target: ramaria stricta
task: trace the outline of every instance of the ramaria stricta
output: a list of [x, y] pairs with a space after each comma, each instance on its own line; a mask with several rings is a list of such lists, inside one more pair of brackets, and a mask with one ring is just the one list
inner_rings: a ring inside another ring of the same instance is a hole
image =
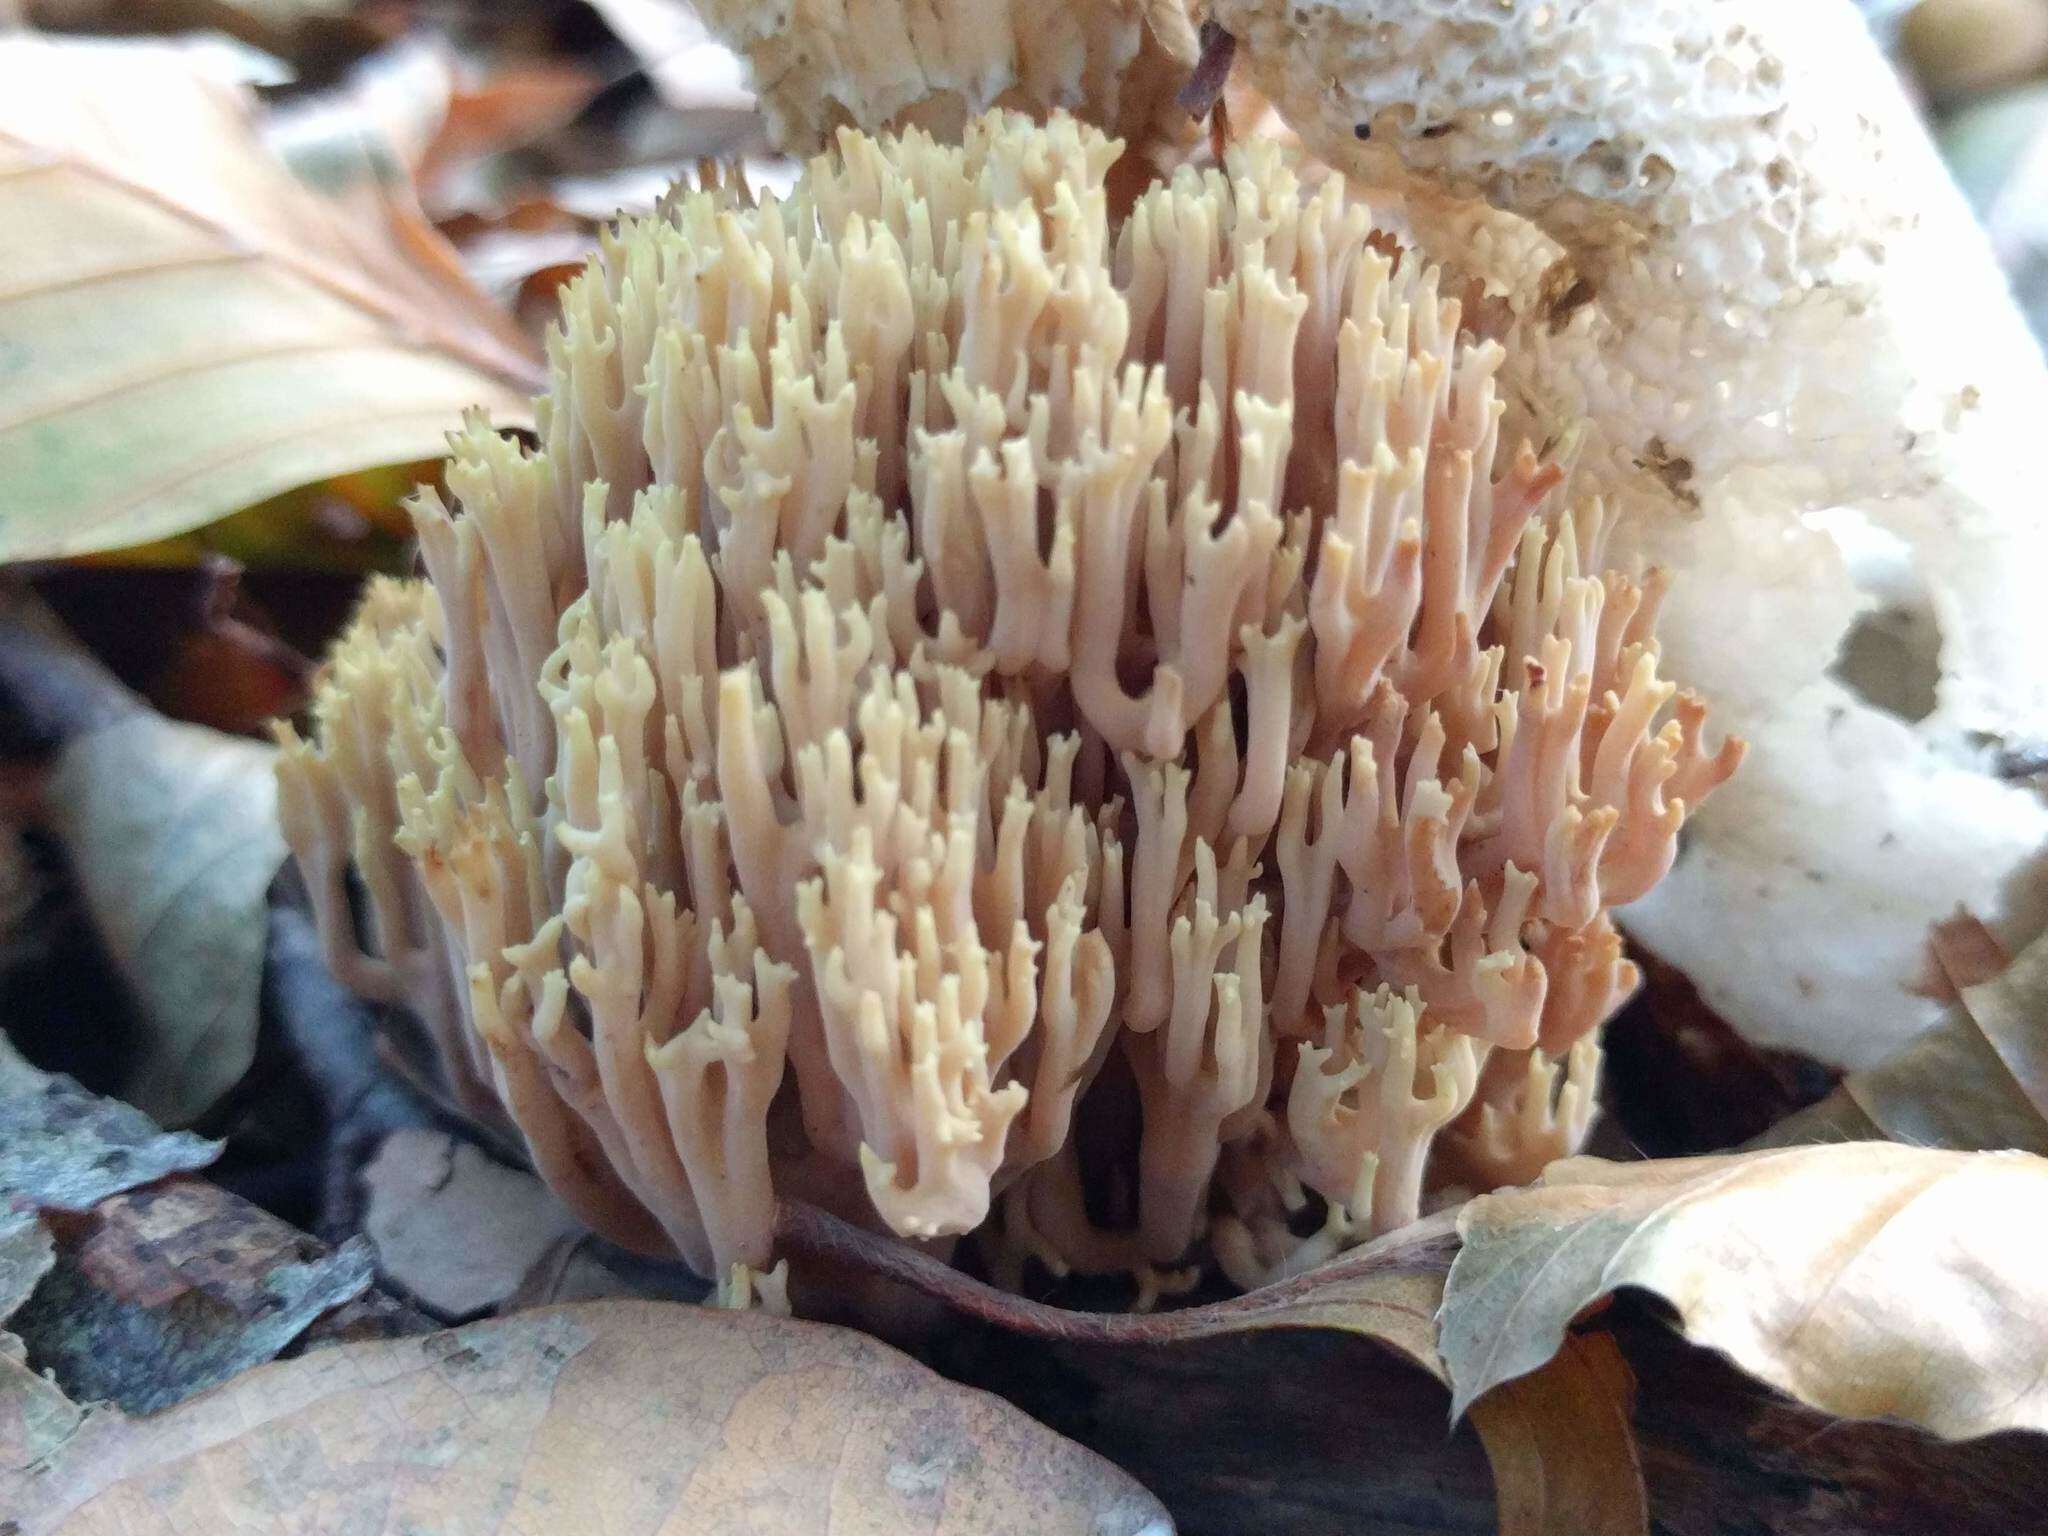
[[1565, 467], [1501, 437], [1500, 345], [1468, 329], [1443, 273], [1403, 254], [1336, 178], [1307, 185], [1281, 145], [1257, 141], [1147, 188], [1115, 223], [1103, 182], [1119, 146], [1076, 120], [991, 115], [955, 143], [844, 132], [782, 201], [728, 183], [678, 191], [658, 217], [626, 223], [567, 293], [535, 450], [472, 420], [415, 512], [428, 581], [375, 586], [327, 666], [313, 742], [282, 731], [284, 817], [338, 975], [425, 1018], [458, 1101], [517, 1130], [540, 1173], [596, 1232], [730, 1282], [771, 1263], [773, 1199], [793, 1196], [920, 1241], [977, 1233], [991, 1272], [1128, 1273], [1145, 1299], [1210, 1262], [1247, 1287], [1410, 1221], [1438, 1193], [1525, 1180], [1587, 1132], [1605, 1021], [1637, 982], [1609, 915], [1667, 871], [1686, 812], [1736, 767], [1740, 745], [1702, 746], [1702, 705], [1660, 678], [1651, 629], [1661, 582], [1601, 570], [1601, 508], [1566, 504]]

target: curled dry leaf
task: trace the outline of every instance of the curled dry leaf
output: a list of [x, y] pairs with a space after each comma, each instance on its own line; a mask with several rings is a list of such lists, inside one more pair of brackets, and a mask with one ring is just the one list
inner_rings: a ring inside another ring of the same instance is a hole
[[2026, 1216], [2048, 1199], [2048, 1161], [2022, 1153], [1961, 1153], [1857, 1142], [1628, 1165], [1580, 1157], [1554, 1165], [1534, 1187], [1480, 1197], [1463, 1208], [1458, 1225], [1463, 1244], [1447, 1283], [1439, 1337], [1457, 1409], [1554, 1356], [1575, 1313], [1621, 1286], [1642, 1286], [1673, 1304], [1687, 1338], [1725, 1353], [1750, 1374], [1824, 1412], [1852, 1419], [1898, 1418], [1954, 1440], [2014, 1428], [2048, 1430], [2048, 1340], [2037, 1324], [2048, 1304], [2048, 1230]]
[[1648, 1531], [1648, 1506], [1631, 1423], [1634, 1380], [1619, 1347], [1608, 1334], [1567, 1336], [1557, 1355], [1536, 1373], [1500, 1384], [1470, 1407], [1499, 1489], [1501, 1536], [1575, 1533], [1579, 1536], [1627, 1536]]
[[0, 37], [0, 226], [11, 230], [0, 307], [0, 478], [8, 488], [0, 558], [21, 560], [109, 549], [179, 533], [292, 486], [434, 453], [463, 409], [480, 404], [509, 425], [525, 421], [538, 369], [527, 342], [461, 275], [455, 255], [403, 198], [388, 198], [366, 218], [354, 202], [345, 211], [295, 179], [252, 132], [246, 97], [197, 71], [174, 51], [146, 45], [84, 48], [28, 37]]
[[1117, 1536], [1171, 1531], [1164, 1509], [1125, 1474], [984, 1393], [948, 1383], [891, 1348], [852, 1332], [768, 1317], [646, 1302], [613, 1302], [537, 1311], [423, 1338], [349, 1345], [258, 1369], [169, 1413], [142, 1420], [96, 1410], [64, 1427], [28, 1372], [0, 1358], [0, 1502], [24, 1536], [87, 1536], [219, 1529], [564, 1530], [572, 1527], [696, 1536], [743, 1531], [1019, 1533], [1082, 1531]]
[[[1438, 1352], [1436, 1318], [1454, 1245], [1455, 1215], [1433, 1216], [1295, 1276], [1224, 1301], [1160, 1312], [1100, 1314], [1065, 1311], [986, 1285], [908, 1246], [886, 1241], [812, 1208], [785, 1202], [778, 1210], [777, 1247], [799, 1266], [825, 1264], [905, 1284], [960, 1312], [1012, 1332], [1064, 1343], [1156, 1348], [1273, 1330], [1334, 1330], [1370, 1338], [1447, 1385], [1451, 1379]], [[1646, 1498], [1629, 1417], [1631, 1391], [1626, 1367], [1611, 1340], [1588, 1338], [1525, 1378], [1497, 1389], [1472, 1406], [1472, 1418], [1493, 1469], [1503, 1536], [1625, 1536], [1646, 1531]]]
[[190, 1124], [246, 1072], [255, 1050], [265, 935], [265, 895], [285, 853], [277, 826], [271, 747], [139, 710], [66, 744], [52, 769], [44, 804], [97, 927], [134, 993], [147, 1028], [125, 1072], [124, 1095], [154, 1118], [169, 1125]]

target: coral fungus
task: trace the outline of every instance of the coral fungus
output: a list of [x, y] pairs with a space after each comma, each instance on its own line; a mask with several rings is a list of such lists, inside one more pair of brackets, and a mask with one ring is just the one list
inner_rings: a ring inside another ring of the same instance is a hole
[[1636, 982], [1606, 912], [1664, 874], [1687, 810], [1734, 769], [1740, 746], [1703, 747], [1699, 704], [1659, 678], [1652, 625], [1661, 583], [1601, 569], [1601, 508], [1565, 505], [1567, 466], [1500, 439], [1502, 346], [1469, 330], [1441, 272], [1398, 249], [1336, 178], [1310, 184], [1270, 141], [1148, 187], [1116, 222], [1103, 183], [1118, 146], [1090, 126], [1000, 114], [970, 121], [959, 143], [843, 132], [781, 202], [717, 180], [622, 228], [567, 294], [536, 448], [473, 422], [456, 438], [446, 488], [415, 503], [428, 582], [378, 586], [329, 664], [312, 743], [283, 731], [283, 811], [338, 974], [427, 1017], [455, 1095], [516, 1127], [540, 1172], [596, 1230], [718, 1276], [771, 1261], [773, 1196], [802, 1197], [919, 1240], [981, 1231], [992, 1270], [1129, 1272], [1153, 1293], [1172, 1268], [1211, 1259], [1245, 1285], [1409, 1220], [1445, 1181], [1517, 1180], [1578, 1143], [1589, 1121], [1599, 1027]]

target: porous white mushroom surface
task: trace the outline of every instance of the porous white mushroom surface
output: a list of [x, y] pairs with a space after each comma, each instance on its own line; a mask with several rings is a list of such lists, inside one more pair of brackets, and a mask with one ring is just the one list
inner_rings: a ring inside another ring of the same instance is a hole
[[1314, 153], [1370, 188], [1400, 190], [1414, 231], [1438, 256], [1485, 275], [1526, 332], [1504, 384], [1534, 425], [1590, 417], [1578, 474], [1626, 504], [1637, 552], [1677, 572], [1661, 631], [1669, 654], [1755, 745], [1745, 772], [1698, 817], [1674, 874], [1627, 914], [1632, 929], [1752, 1036], [1854, 1066], [1876, 1060], [1935, 1016], [1919, 992], [1927, 926], [1962, 902], [2016, 939], [2043, 921], [2048, 810], [2023, 769], [2048, 735], [2048, 607], [2039, 592], [2048, 546], [2037, 458], [2048, 407], [2048, 375], [1984, 241], [1850, 0], [1215, 0], [1213, 16], [1238, 39], [1238, 63]]

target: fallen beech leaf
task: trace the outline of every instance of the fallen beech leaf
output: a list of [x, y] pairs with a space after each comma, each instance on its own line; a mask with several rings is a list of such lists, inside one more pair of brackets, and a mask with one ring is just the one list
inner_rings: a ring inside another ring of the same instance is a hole
[[[188, 37], [193, 34], [228, 37], [286, 59], [315, 63], [357, 53], [374, 44], [395, 20], [381, 7], [356, 3], [352, 0], [11, 0], [30, 24], [55, 32], [101, 32]], [[7, 3], [0, 3], [0, 18], [7, 15]]]
[[111, 1195], [170, 1174], [205, 1167], [219, 1155], [221, 1145], [181, 1132], [164, 1132], [131, 1105], [89, 1093], [70, 1078], [41, 1072], [24, 1061], [4, 1036], [0, 1037], [0, 1189], [0, 1209], [84, 1211]]
[[1648, 1504], [1631, 1423], [1633, 1378], [1619, 1348], [1610, 1335], [1597, 1333], [1568, 1336], [1556, 1356], [1534, 1373], [1501, 1383], [1470, 1406], [1494, 1475], [1500, 1510], [1500, 1536], [1648, 1536]]
[[1926, 994], [1941, 1001], [1954, 1002], [1961, 990], [1991, 980], [2011, 965], [2011, 955], [2002, 940], [1965, 907], [1959, 907], [1953, 915], [1931, 926], [1927, 941], [1932, 972]]
[[1348, 1252], [1302, 1274], [1223, 1301], [1162, 1311], [1101, 1313], [1057, 1308], [987, 1284], [906, 1244], [867, 1232], [811, 1206], [785, 1201], [778, 1207], [775, 1249], [789, 1256], [801, 1282], [806, 1265], [849, 1271], [909, 1286], [957, 1311], [1014, 1332], [1070, 1341], [1111, 1345], [1165, 1345], [1271, 1329], [1337, 1329], [1375, 1339], [1447, 1383], [1435, 1343], [1435, 1319], [1455, 1238], [1451, 1214], [1436, 1215]]
[[255, 1047], [265, 936], [265, 895], [286, 851], [276, 824], [272, 747], [139, 711], [67, 742], [51, 771], [45, 801], [47, 818], [65, 850], [85, 902], [115, 962], [131, 984], [147, 1028], [126, 1074], [123, 1095], [160, 1123], [176, 1126], [197, 1120], [248, 1069]]
[[2026, 1216], [2048, 1200], [2048, 1161], [2022, 1153], [1954, 1153], [1880, 1143], [1852, 1143], [1630, 1165], [1580, 1157], [1553, 1164], [1536, 1186], [1479, 1197], [1461, 1209], [1462, 1244], [1447, 1283], [1439, 1337], [1457, 1409], [1553, 1357], [1579, 1310], [1622, 1286], [1643, 1286], [1673, 1304], [1687, 1338], [1725, 1353], [1742, 1369], [1819, 1410], [1840, 1417], [1906, 1419], [1954, 1440], [2017, 1427], [2048, 1431], [2048, 1336], [2037, 1325], [2048, 1305], [2048, 1229]]
[[2034, 1110], [2048, 1124], [2048, 936], [2037, 939], [2002, 969], [1982, 980], [1960, 980], [1962, 1004]]
[[[1151, 1313], [1080, 1313], [1052, 1307], [991, 1287], [901, 1243], [879, 1238], [811, 1208], [786, 1202], [778, 1209], [777, 1251], [789, 1254], [801, 1282], [805, 1263], [845, 1268], [906, 1284], [960, 1312], [1017, 1333], [1068, 1343], [1120, 1346], [1169, 1346], [1268, 1330], [1335, 1330], [1371, 1338], [1448, 1385], [1452, 1380], [1438, 1351], [1437, 1325], [1457, 1217], [1448, 1211], [1366, 1244], [1299, 1275], [1225, 1301]], [[1472, 1417], [1494, 1469], [1503, 1536], [1631, 1536], [1645, 1530], [1645, 1496], [1629, 1421], [1627, 1372], [1611, 1342], [1602, 1339], [1473, 1405]]]
[[1946, 1016], [1876, 1066], [1851, 1074], [1828, 1098], [1777, 1125], [1754, 1145], [1783, 1146], [1840, 1139], [1846, 1135], [1878, 1136], [1908, 1145], [1966, 1151], [2019, 1150], [2048, 1156], [2048, 937], [2038, 939], [1987, 980], [1980, 978], [1989, 967], [1983, 942], [1974, 940], [1960, 953], [1954, 937], [1937, 934], [1932, 950], [1957, 998]]
[[[887, 1346], [852, 1332], [770, 1317], [648, 1302], [610, 1302], [537, 1311], [422, 1338], [344, 1346], [257, 1369], [171, 1412], [143, 1420], [97, 1411], [35, 1461], [0, 1441], [0, 1502], [26, 1536], [133, 1536], [196, 1530], [604, 1530], [698, 1536], [721, 1532], [950, 1533], [1168, 1533], [1171, 1524], [1157, 1501], [1115, 1468], [985, 1393], [951, 1384]], [[25, 1392], [0, 1368], [0, 1436], [16, 1429]]]
[[401, 198], [387, 199], [378, 218], [328, 201], [292, 177], [251, 132], [245, 96], [198, 73], [174, 51], [145, 44], [84, 49], [38, 38], [0, 37], [0, 225], [12, 231], [0, 306], [0, 470], [9, 505], [0, 522], [0, 559], [22, 560], [106, 549], [179, 533], [280, 491], [352, 470], [432, 455], [463, 408], [480, 403], [507, 424], [524, 422], [539, 369], [523, 337], [463, 278], [452, 251]]

